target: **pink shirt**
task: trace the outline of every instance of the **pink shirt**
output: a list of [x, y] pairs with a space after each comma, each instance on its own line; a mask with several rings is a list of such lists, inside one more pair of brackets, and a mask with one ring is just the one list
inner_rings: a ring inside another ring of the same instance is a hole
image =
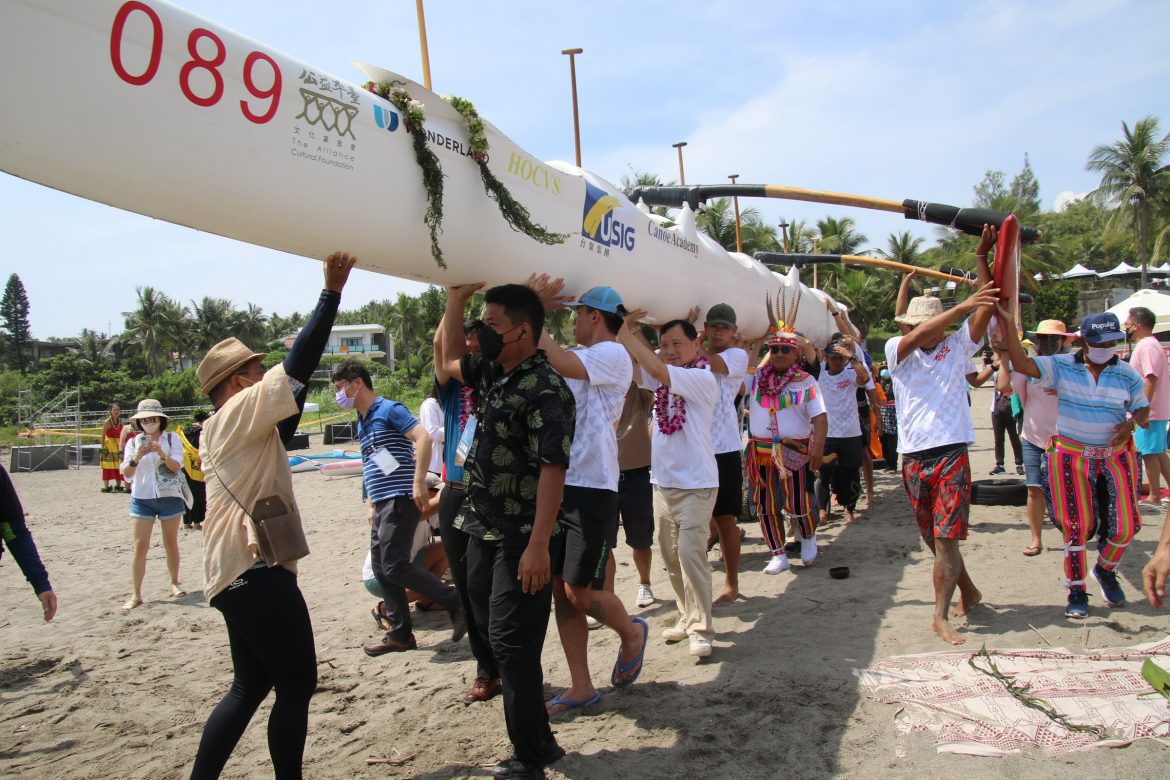
[[1058, 398], [1056, 389], [1042, 387], [1037, 380], [1030, 380], [1025, 375], [1014, 371], [1011, 376], [1011, 385], [1013, 390], [1019, 397], [1023, 410], [1023, 425], [1022, 434], [1024, 439], [1033, 445], [1045, 450], [1049, 440], [1056, 432], [1058, 409]]
[[1159, 341], [1154, 336], [1147, 336], [1137, 343], [1130, 358], [1130, 365], [1144, 380], [1151, 375], [1157, 378], [1154, 395], [1150, 402], [1150, 420], [1170, 420], [1170, 375], [1166, 355]]

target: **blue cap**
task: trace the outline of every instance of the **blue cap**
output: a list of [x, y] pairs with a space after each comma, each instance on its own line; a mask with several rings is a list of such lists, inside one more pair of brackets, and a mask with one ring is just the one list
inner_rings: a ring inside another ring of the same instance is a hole
[[1108, 312], [1088, 314], [1082, 319], [1079, 330], [1079, 334], [1084, 337], [1088, 344], [1095, 346], [1107, 341], [1115, 341], [1124, 339], [1125, 335], [1116, 315]]
[[604, 312], [624, 316], [627, 312], [620, 295], [610, 287], [604, 286], [599, 286], [590, 289], [575, 301], [569, 301], [564, 304], [571, 307], [584, 306]]

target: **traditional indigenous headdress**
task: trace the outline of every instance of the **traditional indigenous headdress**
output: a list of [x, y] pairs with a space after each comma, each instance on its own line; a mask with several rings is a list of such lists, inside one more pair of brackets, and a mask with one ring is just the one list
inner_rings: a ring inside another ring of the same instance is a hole
[[[816, 397], [818, 385], [814, 382], [800, 389], [788, 389], [793, 382], [799, 382], [809, 376], [795, 363], [779, 375], [766, 356], [756, 372], [755, 389], [755, 399], [761, 408], [777, 411], [793, 406]], [[800, 294], [798, 289], [790, 303], [785, 300], [784, 290], [780, 289], [774, 302], [770, 295], [766, 295], [766, 305], [770, 326], [766, 343], [770, 346], [776, 345], [798, 347], [798, 339], [793, 327], [799, 306]]]
[[774, 302], [770, 295], [766, 293], [766, 308], [770, 325], [766, 342], [769, 346], [782, 344], [794, 346], [798, 343], [794, 329], [794, 325], [799, 306], [800, 298], [798, 290], [789, 304], [785, 298], [785, 292], [783, 288], [777, 293], [777, 297]]

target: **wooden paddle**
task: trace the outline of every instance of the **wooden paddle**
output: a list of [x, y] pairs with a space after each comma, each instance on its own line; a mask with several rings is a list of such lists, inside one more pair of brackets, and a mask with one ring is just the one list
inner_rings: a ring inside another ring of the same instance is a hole
[[[840, 205], [900, 213], [906, 218], [924, 221], [957, 229], [972, 235], [981, 235], [983, 224], [992, 224], [999, 228], [1009, 215], [1004, 212], [978, 208], [965, 208], [910, 199], [900, 201], [778, 185], [721, 184], [686, 186], [648, 186], [635, 188], [628, 197], [636, 204], [640, 200], [651, 206], [681, 207], [685, 203], [695, 210], [709, 199], [727, 197], [765, 197]], [[1020, 236], [1022, 243], [1034, 243], [1042, 237], [1038, 229], [1021, 227]]]
[[774, 264], [801, 267], [805, 265], [836, 263], [876, 267], [906, 273], [914, 271], [920, 276], [949, 281], [974, 287], [978, 286], [976, 280], [950, 274], [934, 269], [919, 267], [884, 259], [864, 256], [844, 255], [756, 252], [753, 258], [766, 265]]

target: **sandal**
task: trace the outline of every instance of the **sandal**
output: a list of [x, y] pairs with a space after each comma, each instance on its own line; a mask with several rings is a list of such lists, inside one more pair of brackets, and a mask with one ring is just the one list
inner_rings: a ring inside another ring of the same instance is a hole
[[1025, 549], [1022, 553], [1024, 556], [1033, 557], [1039, 555], [1043, 549], [1039, 546], [1035, 545], [1031, 545]]
[[385, 601], [380, 601], [377, 606], [371, 609], [371, 614], [378, 626], [380, 630], [387, 632], [393, 630], [388, 615], [380, 610], [385, 606]]

